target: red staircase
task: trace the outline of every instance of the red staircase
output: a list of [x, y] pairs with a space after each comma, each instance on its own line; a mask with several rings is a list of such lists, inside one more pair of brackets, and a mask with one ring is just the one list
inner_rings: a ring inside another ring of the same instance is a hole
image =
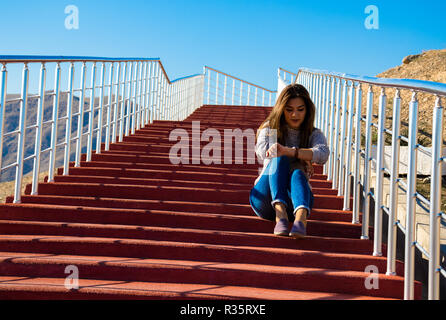
[[[249, 192], [258, 173], [258, 165], [238, 164], [207, 165], [203, 164], [173, 165], [169, 159], [169, 149], [175, 142], [168, 141], [169, 133], [175, 128], [185, 128], [191, 136], [191, 121], [200, 120], [201, 131], [211, 127], [219, 130], [222, 136], [225, 128], [256, 129], [272, 108], [259, 107], [203, 106], [183, 121], [156, 121], [99, 154], [93, 154], [91, 163], [83, 161], [77, 169], [71, 164], [69, 175], [63, 176], [60, 170], [53, 183], [39, 183], [39, 195], [30, 195], [29, 185], [20, 204], [13, 204], [11, 196], [0, 207], [0, 299], [258, 299], [401, 299], [403, 295], [403, 263], [397, 262], [397, 276], [385, 276], [386, 258], [371, 256], [373, 245], [370, 240], [360, 240], [361, 226], [351, 224], [352, 214], [342, 210], [342, 197], [337, 197], [320, 166], [315, 167], [315, 175], [311, 181], [315, 195], [315, 205], [308, 223], [308, 237], [302, 240], [273, 236], [274, 223], [256, 217], [249, 205]], [[75, 265], [79, 272], [79, 289], [67, 289], [65, 267]], [[379, 289], [367, 289], [365, 283], [371, 275], [364, 271], [371, 264], [379, 269]], [[421, 284], [416, 282], [416, 297], [421, 298]]]

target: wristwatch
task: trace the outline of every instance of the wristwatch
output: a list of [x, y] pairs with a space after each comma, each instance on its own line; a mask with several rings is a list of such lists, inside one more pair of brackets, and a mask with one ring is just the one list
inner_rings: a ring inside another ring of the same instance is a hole
[[299, 148], [293, 147], [294, 151], [294, 158], [298, 159], [299, 152]]

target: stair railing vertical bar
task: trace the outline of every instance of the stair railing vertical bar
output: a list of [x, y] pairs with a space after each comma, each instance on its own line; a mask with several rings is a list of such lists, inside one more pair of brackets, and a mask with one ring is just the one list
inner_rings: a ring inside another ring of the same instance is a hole
[[356, 87], [356, 92], [355, 131], [354, 161], [353, 186], [353, 205], [352, 224], [359, 224], [360, 222], [359, 215], [360, 217], [360, 192], [361, 187], [360, 170], [361, 148], [361, 131], [362, 109], [362, 84], [359, 82]]
[[347, 81], [346, 79], [343, 89], [341, 109], [340, 110], [342, 114], [342, 118], [341, 135], [339, 143], [339, 165], [338, 188], [338, 196], [344, 196], [344, 185], [343, 187], [344, 180], [344, 176], [346, 168], [345, 167], [345, 148], [346, 132], [347, 116], [348, 100], [348, 95], [349, 89], [351, 85], [348, 79]]
[[349, 88], [349, 100], [346, 119], [348, 116], [347, 127], [347, 133], [346, 140], [347, 138], [346, 149], [346, 164], [345, 169], [344, 192], [344, 197], [343, 210], [347, 211], [351, 209], [350, 199], [351, 191], [351, 183], [352, 173], [351, 169], [352, 159], [353, 120], [354, 109], [355, 89], [355, 84], [356, 83], [352, 82]]
[[33, 173], [31, 195], [36, 195], [38, 190], [39, 177], [40, 169], [41, 149], [42, 143], [42, 131], [43, 113], [45, 106], [45, 98], [46, 76], [46, 69], [45, 64], [46, 63], [42, 62], [40, 72], [39, 91], [38, 104], [37, 117], [36, 122], [37, 122], [35, 143], [33, 165]]
[[[102, 137], [103, 137], [102, 133], [103, 127], [103, 120], [104, 102], [105, 80], [106, 66], [104, 62], [101, 63], [100, 79], [99, 90], [100, 90], [99, 97], [99, 106], [98, 123], [97, 127], [98, 129], [96, 137], [96, 154], [100, 154], [101, 152]], [[78, 126], [80, 126], [80, 123], [78, 123]]]
[[[93, 141], [94, 119], [94, 115], [95, 111], [94, 110], [95, 99], [96, 89], [95, 91], [96, 85], [96, 71], [97, 69], [96, 62], [93, 62], [92, 68], [91, 71], [91, 80], [90, 85], [91, 83], [90, 96], [90, 106], [88, 110], [87, 111], [89, 115], [88, 129], [87, 140], [87, 151], [86, 160], [87, 162], [91, 161], [93, 146]], [[67, 133], [68, 137], [71, 134]]]
[[166, 80], [167, 79], [163, 78], [161, 80], [161, 97], [160, 108], [162, 111], [160, 112], [162, 121], [163, 120], [166, 120], [166, 113], [167, 109], [166, 100], [166, 95], [167, 89]]
[[392, 164], [390, 180], [390, 193], [389, 210], [388, 229], [387, 252], [387, 268], [386, 275], [396, 275], [396, 253], [397, 229], [398, 205], [397, 207], [398, 199], [399, 177], [400, 145], [401, 140], [400, 135], [400, 118], [401, 102], [400, 91], [397, 87], [394, 97], [393, 105], [392, 134], [392, 149], [391, 162]]
[[428, 279], [428, 300], [440, 300], [440, 273], [441, 269], [440, 248], [440, 229], [442, 213], [441, 210], [441, 191], [442, 183], [441, 178], [443, 161], [442, 154], [442, 150], [443, 144], [442, 140], [443, 130], [443, 120], [444, 112], [443, 107], [441, 104], [441, 98], [437, 96], [434, 110], [433, 111], [433, 123], [432, 156], [432, 163], [431, 182], [430, 199], [431, 203], [430, 212], [430, 243], [429, 248], [430, 256], [428, 270], [429, 270]]
[[[56, 148], [58, 134], [57, 130], [59, 117], [58, 118], [59, 108], [60, 85], [61, 73], [61, 66], [59, 61], [55, 68], [55, 77], [53, 102], [51, 129], [50, 154], [49, 159], [49, 166], [48, 181], [53, 183], [54, 179], [57, 149]], [[2, 119], [4, 119], [4, 115], [2, 115]]]
[[155, 80], [156, 76], [158, 63], [152, 62], [151, 79], [150, 84], [151, 82], [150, 91], [150, 97], [151, 95], [150, 104], [150, 124], [151, 122], [152, 124], [156, 117], [155, 118], [155, 113], [156, 93], [156, 82]]
[[129, 134], [133, 134], [135, 133], [136, 121], [136, 115], [137, 109], [136, 111], [137, 105], [136, 107], [138, 88], [138, 83], [139, 79], [138, 78], [140, 65], [139, 67], [139, 62], [135, 62], [134, 65], [134, 73], [131, 79], [132, 83], [132, 91], [131, 98], [129, 104], [130, 104], [129, 109], [129, 117], [128, 121], [129, 125]]
[[125, 113], [125, 120], [124, 118], [125, 125], [125, 129], [124, 136], [128, 136], [130, 132], [130, 128], [131, 112], [133, 96], [133, 88], [134, 66], [135, 62], [131, 62], [130, 64], [130, 68], [127, 83], [128, 81], [127, 96], [125, 106], [126, 106]]
[[418, 121], [418, 106], [417, 93], [415, 90], [412, 95], [412, 99], [410, 103], [409, 114], [409, 144], [407, 188], [408, 186], [406, 203], [407, 203], [405, 246], [404, 297], [405, 300], [414, 300], [414, 274], [415, 252], [415, 244], [416, 240], [415, 227], [416, 193], [417, 158], [417, 151], [418, 147], [417, 143]]
[[[331, 105], [330, 104], [330, 99], [331, 97], [330, 92], [331, 88], [330, 83], [330, 77], [324, 75], [325, 100], [324, 98], [324, 126], [322, 129], [326, 137], [330, 136], [329, 135], [329, 129], [330, 109]], [[328, 175], [328, 165], [324, 165], [323, 170], [323, 174]]]
[[139, 97], [139, 102], [137, 108], [137, 113], [136, 130], [140, 130], [143, 125], [143, 121], [144, 102], [145, 96], [143, 86], [144, 88], [145, 82], [145, 77], [147, 65], [146, 63], [140, 62], [141, 68], [140, 66], [139, 83], [139, 89], [138, 93]]
[[332, 141], [332, 145], [333, 153], [332, 152], [333, 160], [333, 174], [332, 189], [337, 189], [338, 185], [338, 174], [340, 169], [338, 148], [339, 146], [340, 124], [341, 114], [341, 95], [343, 80], [339, 79], [338, 78], [336, 88], [336, 120], [334, 133]]
[[[330, 77], [331, 86], [330, 107], [330, 118], [329, 131], [327, 136], [327, 140], [330, 146], [333, 146], [334, 137], [335, 123], [336, 105], [335, 100], [337, 83], [336, 78]], [[328, 164], [328, 174], [327, 178], [329, 182], [333, 180], [334, 162], [334, 153], [333, 148], [330, 148], [330, 154]]]
[[375, 196], [376, 194], [375, 202], [374, 225], [374, 245], [373, 256], [382, 256], [382, 221], [383, 199], [384, 168], [384, 141], [385, 129], [386, 107], [387, 98], [384, 87], [382, 87], [379, 99], [378, 124], [377, 159], [376, 165]]
[[[6, 63], [2, 63], [1, 73], [0, 80], [0, 118], [0, 151], [1, 149], [0, 156], [0, 168], [2, 168], [3, 158], [3, 138], [5, 127], [4, 129], [5, 121], [6, 98], [7, 86], [8, 72], [7, 70]], [[1, 169], [0, 171], [0, 178], [1, 176]]]
[[150, 86], [151, 78], [150, 80], [151, 74], [152, 62], [148, 61], [146, 61], [147, 68], [146, 72], [145, 91], [145, 99], [143, 116], [144, 122], [144, 126], [150, 123], [150, 111], [149, 113], [150, 107]]
[[152, 90], [152, 92], [154, 96], [153, 103], [152, 107], [153, 121], [158, 120], [159, 120], [158, 114], [159, 104], [159, 84], [160, 68], [159, 63], [155, 64], [155, 68], [153, 80], [154, 82]]
[[323, 75], [319, 75], [319, 82], [318, 80], [319, 89], [318, 94], [320, 98], [319, 99], [319, 124], [318, 126], [322, 131], [324, 127], [324, 120], [325, 122], [324, 115], [324, 106], [325, 92], [324, 81], [324, 77]]
[[108, 151], [110, 146], [111, 124], [111, 121], [112, 123], [111, 117], [113, 105], [112, 99], [113, 95], [114, 77], [114, 62], [112, 62], [110, 66], [109, 74], [108, 89], [108, 100], [107, 107], [106, 128], [106, 135], [104, 151]]
[[151, 95], [152, 95], [151, 91], [152, 77], [153, 61], [147, 61], [148, 66], [146, 75], [147, 79], [145, 95], [146, 95], [146, 102], [144, 114], [145, 123], [150, 125], [151, 121], [151, 117], [150, 119], [151, 114], [150, 110], [151, 104]]
[[29, 71], [28, 64], [25, 62], [22, 74], [21, 99], [20, 103], [19, 130], [18, 134], [17, 157], [16, 173], [15, 182], [15, 186], [14, 203], [21, 203], [21, 192], [23, 169], [23, 162], [25, 147], [26, 120], [27, 110], [29, 79]]
[[114, 108], [113, 122], [112, 131], [112, 137], [111, 141], [112, 143], [116, 143], [116, 141], [118, 134], [119, 108], [120, 110], [120, 97], [121, 79], [122, 75], [121, 74], [122, 66], [122, 62], [118, 62], [117, 66], [116, 77], [116, 85], [115, 83], [116, 89], [115, 87]]
[[369, 217], [371, 196], [370, 188], [371, 174], [371, 165], [372, 157], [371, 153], [372, 143], [372, 121], [373, 105], [374, 95], [371, 84], [368, 88], [366, 110], [367, 111], [366, 118], [366, 125], [365, 150], [364, 173], [364, 200], [363, 213], [362, 232], [361, 239], [369, 239], [369, 225], [370, 221]]
[[71, 149], [71, 143], [70, 139], [71, 135], [71, 122], [72, 118], [73, 100], [73, 83], [74, 79], [75, 67], [74, 62], [71, 62], [69, 67], [68, 88], [68, 98], [66, 114], [65, 129], [66, 127], [65, 134], [65, 140], [64, 144], [65, 148], [64, 158], [63, 175], [68, 175], [69, 171], [69, 165]]
[[81, 162], [80, 156], [82, 147], [83, 129], [84, 108], [85, 96], [85, 91], [86, 83], [85, 85], [86, 67], [86, 63], [85, 60], [82, 64], [81, 74], [80, 87], [79, 107], [78, 124], [76, 140], [76, 148], [75, 167], [79, 167], [80, 165], [80, 160]]
[[124, 131], [125, 110], [126, 96], [127, 79], [128, 67], [129, 62], [125, 62], [123, 68], [124, 66], [124, 69], [122, 75], [121, 84], [122, 82], [121, 93], [120, 107], [119, 126], [119, 140], [117, 141], [121, 142], [123, 141]]
[[324, 86], [324, 77], [323, 75], [319, 75], [319, 79], [318, 83], [319, 89], [318, 93], [319, 97], [319, 102], [318, 100], [319, 108], [319, 115], [320, 113], [319, 119], [319, 123], [318, 127], [323, 129], [324, 125], [324, 101], [325, 97]]

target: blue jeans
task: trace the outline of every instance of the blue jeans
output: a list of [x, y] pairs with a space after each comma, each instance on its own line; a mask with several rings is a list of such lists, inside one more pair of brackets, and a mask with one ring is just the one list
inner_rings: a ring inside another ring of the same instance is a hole
[[310, 188], [309, 183], [304, 173], [300, 169], [296, 169], [290, 174], [289, 158], [286, 156], [272, 158], [259, 180], [252, 189], [250, 193], [250, 204], [255, 213], [260, 217], [268, 220], [275, 221], [276, 215], [274, 207], [274, 203], [281, 202], [286, 206], [287, 213], [289, 221], [294, 221], [296, 211], [301, 208], [307, 208], [308, 216], [313, 205], [314, 198]]

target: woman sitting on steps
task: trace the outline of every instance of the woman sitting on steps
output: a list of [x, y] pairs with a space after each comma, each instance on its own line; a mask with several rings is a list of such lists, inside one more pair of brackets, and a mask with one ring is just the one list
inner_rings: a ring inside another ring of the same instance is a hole
[[[315, 107], [305, 87], [298, 84], [292, 84], [284, 88], [280, 94], [273, 109], [267, 118], [258, 129], [256, 140], [256, 154], [263, 163], [263, 169], [250, 193], [250, 204], [254, 211], [259, 217], [276, 222], [274, 234], [282, 236], [290, 236], [296, 238], [302, 238], [306, 236], [307, 218], [313, 205], [313, 196], [309, 180], [313, 173], [312, 163], [325, 164], [329, 155], [329, 150], [326, 139], [322, 131], [314, 127]], [[294, 221], [291, 229], [289, 232], [289, 221]]]

